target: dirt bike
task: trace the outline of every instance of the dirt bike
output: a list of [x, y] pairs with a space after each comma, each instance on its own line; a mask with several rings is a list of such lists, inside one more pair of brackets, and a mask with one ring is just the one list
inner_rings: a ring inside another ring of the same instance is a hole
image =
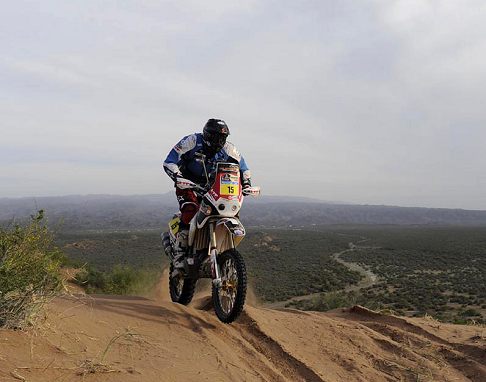
[[203, 278], [212, 278], [212, 301], [216, 315], [223, 323], [229, 323], [235, 320], [242, 311], [246, 296], [247, 282], [246, 266], [242, 256], [236, 249], [245, 236], [245, 230], [238, 217], [245, 195], [256, 196], [260, 194], [260, 187], [246, 187], [243, 191], [240, 176], [240, 169], [238, 164], [222, 162], [217, 163], [214, 173], [209, 178], [204, 165], [204, 158], [200, 158], [207, 180], [207, 187], [202, 187], [187, 179], [178, 178], [177, 187], [184, 189], [192, 189], [201, 200], [199, 210], [191, 221], [189, 228], [188, 246], [185, 256], [183, 269], [174, 267], [176, 235], [179, 229], [180, 219], [180, 213], [174, 215], [173, 219], [169, 223], [169, 231], [162, 234], [164, 249], [171, 262], [169, 276], [169, 290], [172, 301], [178, 303], [186, 305], [190, 303], [193, 297], [197, 280]]

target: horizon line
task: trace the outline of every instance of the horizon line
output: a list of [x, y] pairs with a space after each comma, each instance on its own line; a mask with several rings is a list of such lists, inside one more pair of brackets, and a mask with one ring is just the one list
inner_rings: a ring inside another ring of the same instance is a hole
[[[431, 209], [456, 210], [467, 211], [473, 211], [486, 212], [484, 209], [476, 209], [453, 207], [441, 207], [419, 206], [404, 206], [392, 204], [378, 204], [362, 203], [339, 201], [333, 201], [303, 196], [281, 195], [272, 195], [262, 195], [261, 197], [297, 199], [303, 199], [309, 202], [313, 202], [325, 204], [353, 206], [387, 207], [392, 208], [408, 208]], [[165, 191], [167, 192], [156, 193], [134, 194], [120, 194], [100, 193], [78, 194], [53, 195], [35, 196], [16, 196], [12, 197], [8, 196], [0, 196], [0, 201], [9, 200], [35, 199], [50, 198], [85, 197], [135, 197], [160, 196], [170, 194], [172, 194], [172, 191]]]

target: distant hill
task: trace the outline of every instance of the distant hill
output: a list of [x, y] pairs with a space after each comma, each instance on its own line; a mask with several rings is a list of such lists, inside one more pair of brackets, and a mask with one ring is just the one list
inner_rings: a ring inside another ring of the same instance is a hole
[[[486, 225], [486, 211], [434, 208], [425, 208], [367, 205], [340, 204], [304, 198], [288, 197], [265, 196], [255, 199], [247, 198], [241, 214], [242, 219], [247, 226], [291, 226], [296, 227], [337, 224], [381, 224], [414, 225]], [[63, 230], [138, 229], [157, 229], [164, 226], [169, 218], [177, 209], [176, 197], [171, 193], [156, 195], [136, 195], [130, 196], [108, 195], [67, 196], [30, 198], [0, 198], [0, 221], [4, 224], [16, 220], [26, 219], [37, 210], [44, 208], [51, 224], [59, 224]]]

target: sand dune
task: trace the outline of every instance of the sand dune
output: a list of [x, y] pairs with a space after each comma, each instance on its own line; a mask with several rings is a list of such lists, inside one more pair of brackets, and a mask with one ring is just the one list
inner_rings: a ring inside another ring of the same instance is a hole
[[36, 331], [24, 332], [0, 330], [0, 381], [290, 381], [486, 381], [486, 329], [478, 327], [441, 324], [428, 319], [408, 319], [377, 314], [360, 307], [329, 313], [302, 312], [293, 310], [272, 310], [250, 304], [237, 322], [230, 325], [220, 323], [212, 311], [208, 292], [200, 292], [189, 307], [170, 303], [164, 281], [150, 297], [100, 296], [61, 297], [50, 303], [47, 320]]

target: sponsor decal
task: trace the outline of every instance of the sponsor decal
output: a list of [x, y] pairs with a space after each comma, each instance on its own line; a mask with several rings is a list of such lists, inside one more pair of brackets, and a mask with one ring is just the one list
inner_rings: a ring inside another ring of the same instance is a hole
[[209, 193], [210, 195], [213, 199], [213, 200], [217, 200], [219, 196], [218, 195], [213, 189], [210, 189]]
[[236, 175], [234, 175], [227, 173], [221, 175], [220, 180], [220, 194], [223, 196], [238, 196], [240, 191], [239, 181], [239, 177]]
[[221, 184], [231, 184], [235, 185], [239, 183], [239, 179], [238, 176], [232, 175], [228, 173], [226, 173], [221, 176]]
[[220, 171], [227, 172], [232, 172], [235, 174], [237, 174], [239, 170], [239, 166], [235, 164], [227, 164], [221, 165], [221, 163], [218, 167], [219, 172]]
[[173, 235], [176, 235], [179, 230], [179, 227], [180, 219], [181, 218], [177, 217], [173, 219], [169, 222], [169, 227]]

